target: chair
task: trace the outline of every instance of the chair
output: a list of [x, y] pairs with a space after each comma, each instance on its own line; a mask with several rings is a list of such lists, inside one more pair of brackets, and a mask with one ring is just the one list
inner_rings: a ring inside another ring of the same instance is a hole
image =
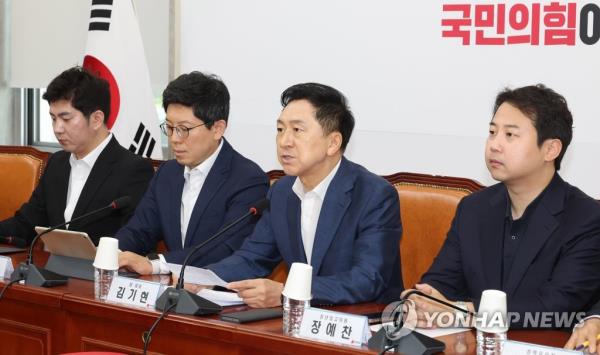
[[3, 191], [0, 203], [0, 220], [12, 217], [24, 202], [28, 201], [33, 191], [37, 185], [43, 172], [50, 153], [40, 151], [32, 147], [26, 146], [0, 146], [0, 191]]
[[400, 245], [403, 281], [406, 288], [410, 288], [419, 281], [423, 273], [427, 271], [442, 245], [450, 226], [458, 204], [463, 197], [484, 187], [484, 186], [473, 180], [462, 178], [410, 173], [399, 173], [383, 177], [397, 189], [400, 199], [401, 217], [403, 228], [403, 233]]

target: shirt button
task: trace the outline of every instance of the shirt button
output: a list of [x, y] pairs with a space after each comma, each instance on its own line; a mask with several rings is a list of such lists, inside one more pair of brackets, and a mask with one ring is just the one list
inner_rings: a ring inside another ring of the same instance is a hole
[[513, 235], [512, 238], [512, 240], [516, 240], [517, 238], [517, 236]]

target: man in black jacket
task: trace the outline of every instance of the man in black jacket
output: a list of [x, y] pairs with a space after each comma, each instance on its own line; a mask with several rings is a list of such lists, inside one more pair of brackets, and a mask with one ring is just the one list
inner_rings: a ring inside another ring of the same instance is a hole
[[112, 235], [128, 220], [146, 189], [153, 173], [150, 163], [120, 146], [106, 125], [110, 112], [110, 94], [108, 82], [79, 67], [74, 67], [63, 72], [50, 83], [43, 97], [49, 103], [54, 133], [63, 150], [55, 153], [50, 157], [39, 183], [29, 200], [17, 211], [13, 217], [0, 222], [0, 235], [21, 238], [30, 243], [35, 235], [34, 226], [54, 226], [94, 210], [108, 205], [114, 200], [123, 196], [130, 196], [133, 204], [121, 210], [114, 210], [88, 217], [70, 224], [67, 229], [86, 232], [96, 244], [101, 236]]

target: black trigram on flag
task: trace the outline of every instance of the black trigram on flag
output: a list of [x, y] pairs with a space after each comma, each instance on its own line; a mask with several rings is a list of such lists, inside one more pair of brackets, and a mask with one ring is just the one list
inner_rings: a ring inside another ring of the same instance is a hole
[[138, 155], [144, 156], [150, 158], [152, 154], [156, 142], [154, 138], [152, 138], [150, 132], [146, 128], [143, 123], [140, 123], [134, 138], [134, 142], [130, 145], [129, 150], [134, 153]]
[[112, 0], [92, 0], [92, 5], [90, 17], [89, 31], [109, 31], [112, 10], [106, 8], [107, 6], [112, 8], [113, 2]]

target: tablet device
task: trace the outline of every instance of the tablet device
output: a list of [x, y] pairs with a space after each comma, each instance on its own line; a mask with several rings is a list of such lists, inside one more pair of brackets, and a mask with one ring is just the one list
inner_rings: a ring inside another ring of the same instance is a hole
[[[45, 246], [45, 250], [54, 255], [65, 256], [88, 260], [95, 260], [96, 247], [86, 233], [66, 230], [57, 229], [43, 235], [40, 237]], [[47, 230], [49, 228], [36, 226], [35, 231], [39, 234]]]
[[283, 314], [283, 310], [279, 308], [280, 309], [254, 309], [246, 311], [239, 312], [235, 312], [223, 314], [220, 317], [221, 320], [230, 322], [239, 323], [244, 323], [254, 321], [264, 320], [268, 319], [281, 318]]

